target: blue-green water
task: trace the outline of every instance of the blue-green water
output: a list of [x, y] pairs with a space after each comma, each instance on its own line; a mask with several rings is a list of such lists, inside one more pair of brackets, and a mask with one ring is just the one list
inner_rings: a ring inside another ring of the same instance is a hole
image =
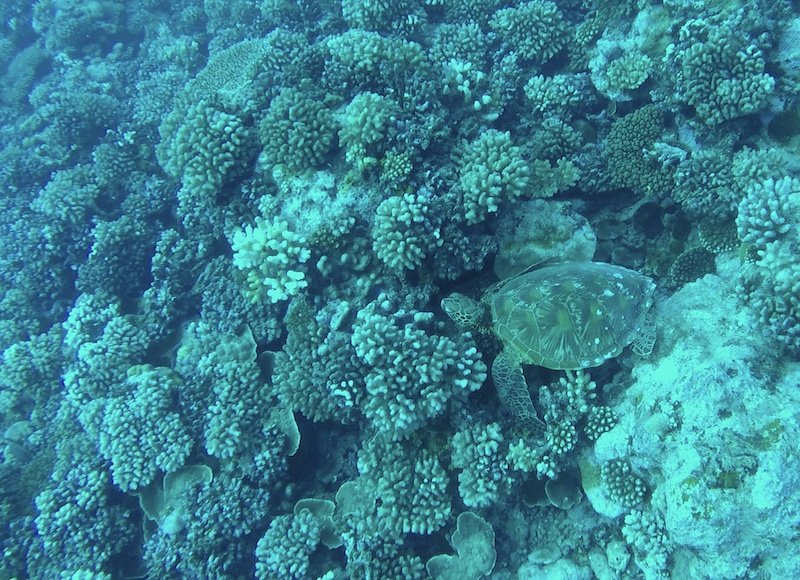
[[202, 2], [13, 0], [0, 3], [0, 460], [0, 578], [186, 578], [439, 579], [791, 578], [800, 576], [800, 97], [800, 12], [796, 2], [500, 0], [206, 0]]

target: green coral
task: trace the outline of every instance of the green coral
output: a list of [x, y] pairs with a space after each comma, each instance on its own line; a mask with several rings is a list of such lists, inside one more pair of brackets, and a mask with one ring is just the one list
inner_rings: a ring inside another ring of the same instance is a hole
[[613, 459], [601, 465], [601, 472], [604, 485], [609, 498], [613, 501], [628, 509], [632, 508], [642, 503], [645, 497], [647, 490], [644, 480], [633, 472], [629, 463], [622, 459]]
[[339, 134], [340, 144], [345, 147], [347, 160], [360, 171], [377, 163], [376, 155], [383, 151], [380, 143], [386, 134], [391, 117], [394, 110], [394, 104], [390, 99], [371, 92], [363, 92], [356, 95], [345, 108], [343, 114], [339, 116], [340, 129]]
[[543, 198], [548, 198], [575, 185], [580, 178], [581, 172], [573, 162], [565, 157], [557, 158], [554, 163], [546, 160], [536, 159], [531, 162], [530, 167], [531, 176], [528, 185], [528, 189], [532, 197]]
[[184, 529], [187, 519], [193, 515], [188, 513], [182, 500], [184, 494], [193, 493], [196, 489], [213, 481], [213, 472], [210, 467], [201, 464], [184, 465], [175, 470], [165, 473], [161, 481], [156, 481], [136, 492], [139, 498], [139, 504], [147, 519], [156, 523], [160, 529], [169, 534], [174, 534]]
[[156, 149], [157, 158], [163, 169], [171, 176], [180, 180], [190, 190], [212, 195], [245, 165], [244, 161], [251, 155], [253, 133], [241, 116], [228, 111], [209, 100], [200, 100], [183, 109], [176, 109], [166, 117], [159, 128], [161, 140]]
[[361, 532], [361, 541], [368, 541], [373, 533], [381, 535], [383, 540], [399, 539], [409, 533], [428, 535], [440, 530], [447, 522], [451, 513], [451, 495], [448, 490], [449, 479], [447, 472], [435, 453], [417, 443], [393, 442], [379, 435], [366, 442], [358, 454], [359, 478], [343, 484], [336, 495], [337, 511], [343, 519], [345, 546], [352, 540], [351, 534]]
[[739, 205], [746, 196], [748, 189], [787, 172], [787, 160], [779, 150], [769, 149], [758, 150], [745, 147], [735, 152], [726, 147], [700, 149], [679, 162], [675, 172], [675, 184], [674, 197], [686, 212], [696, 220], [712, 220], [731, 223], [735, 217]]
[[272, 34], [264, 38], [241, 41], [213, 54], [204, 68], [191, 80], [187, 83], [176, 99], [176, 111], [180, 110], [187, 103], [219, 94], [225, 94], [228, 99], [240, 99], [244, 94], [245, 89], [252, 78], [256, 76], [264, 60], [271, 57], [270, 53], [274, 52], [271, 45], [276, 35]]
[[692, 247], [679, 254], [668, 270], [665, 282], [668, 288], [678, 289], [688, 283], [698, 279], [707, 274], [715, 271], [715, 267], [714, 254], [702, 247]]
[[452, 465], [461, 471], [458, 476], [459, 484], [459, 493], [465, 505], [474, 508], [486, 507], [495, 503], [503, 493], [507, 493], [511, 482], [508, 472], [508, 466], [502, 450], [503, 436], [499, 423], [477, 424], [458, 431], [452, 438]]
[[491, 16], [502, 4], [502, 0], [428, 0], [428, 2], [439, 2], [443, 5], [448, 22], [474, 22], [481, 25], [485, 25]]
[[123, 387], [128, 369], [144, 360], [150, 341], [147, 330], [141, 326], [141, 318], [131, 315], [111, 317], [107, 322], [103, 322], [100, 330], [95, 330], [92, 334], [99, 333], [95, 338], [89, 338], [79, 345], [73, 361], [67, 368], [63, 376], [67, 399], [77, 412], [79, 421], [90, 435], [97, 435], [101, 417], [99, 413], [104, 397], [118, 395], [126, 391]]
[[124, 491], [141, 488], [149, 484], [159, 470], [169, 472], [177, 470], [189, 455], [192, 447], [192, 441], [178, 414], [172, 408], [172, 401], [183, 385], [180, 376], [165, 367], [136, 366], [129, 369], [125, 385], [128, 395], [109, 398], [104, 405], [99, 432], [98, 447], [103, 456], [111, 462], [111, 471], [114, 482]]
[[745, 299], [758, 318], [773, 335], [794, 355], [800, 352], [800, 264], [797, 259], [797, 248], [800, 243], [800, 237], [795, 233], [770, 242], [764, 249], [759, 251], [759, 260], [743, 268], [737, 290]]
[[797, 248], [800, 242], [800, 180], [789, 176], [777, 180], [771, 179], [753, 181], [739, 206], [739, 213], [736, 220], [741, 240], [754, 251], [758, 259], [741, 269], [737, 291], [742, 295], [759, 318], [777, 339], [793, 353], [800, 352], [800, 272], [797, 259]]
[[711, 126], [755, 112], [763, 108], [775, 89], [775, 78], [768, 73], [763, 53], [752, 38], [743, 31], [737, 17], [719, 22], [714, 19], [692, 19], [682, 26], [679, 32], [679, 42], [668, 49], [665, 61], [675, 68], [677, 95], [684, 102], [694, 108], [700, 118]]
[[428, 63], [423, 47], [417, 43], [397, 38], [383, 36], [379, 33], [356, 29], [351, 29], [340, 34], [327, 37], [323, 43], [327, 54], [323, 79], [334, 89], [338, 91], [344, 86], [355, 87], [365, 89], [370, 86], [394, 87], [399, 80], [407, 77], [410, 71], [418, 72], [425, 69]]
[[54, 571], [90, 570], [98, 575], [113, 569], [113, 560], [120, 558], [133, 538], [133, 524], [127, 511], [113, 494], [114, 488], [109, 485], [109, 477], [101, 459], [95, 456], [93, 443], [79, 437], [60, 441], [57, 445], [61, 459], [57, 462], [49, 481], [35, 498], [37, 515], [28, 525], [34, 528], [36, 539], [28, 554], [28, 570], [33, 577], [51, 577]]
[[299, 170], [319, 166], [332, 146], [335, 136], [335, 126], [333, 113], [321, 102], [302, 91], [287, 86], [271, 102], [268, 110], [258, 127], [259, 138], [263, 146], [259, 162], [268, 167], [281, 164], [292, 170]]
[[478, 67], [484, 62], [488, 42], [486, 35], [477, 23], [473, 22], [464, 23], [444, 23], [435, 28], [431, 47], [429, 51], [430, 58], [436, 63], [443, 65], [453, 59], [472, 63]]
[[390, 150], [385, 155], [381, 161], [381, 170], [380, 181], [391, 189], [398, 189], [409, 177], [413, 169], [413, 164], [411, 156], [409, 153]]
[[665, 523], [661, 515], [654, 510], [643, 510], [635, 509], [625, 515], [622, 531], [623, 538], [633, 549], [637, 564], [647, 578], [659, 578], [666, 575], [669, 557], [673, 549], [672, 543], [669, 538]]
[[490, 104], [492, 100], [492, 90], [489, 85], [490, 79], [485, 73], [469, 61], [455, 59], [451, 59], [444, 64], [443, 94], [450, 96], [461, 96], [464, 103], [477, 112], [485, 106]]
[[[595, 405], [597, 385], [584, 370], [570, 371], [551, 384], [541, 386], [539, 390], [539, 406], [542, 410], [545, 426], [545, 447], [540, 450], [536, 468], [537, 475], [541, 478], [546, 477], [554, 480], [569, 465], [569, 461], [579, 444], [578, 429]], [[519, 449], [516, 453], [518, 456], [523, 449]], [[531, 461], [522, 461], [523, 466]]]
[[611, 430], [618, 422], [618, 418], [615, 412], [610, 407], [603, 405], [593, 406], [589, 411], [586, 417], [586, 422], [584, 428], [584, 432], [589, 440], [596, 441], [602, 434]]
[[54, 325], [48, 331], [9, 345], [0, 355], [0, 414], [8, 421], [19, 412], [26, 412], [31, 402], [35, 404], [44, 404], [56, 389], [60, 388], [62, 372], [67, 359], [63, 343], [65, 332], [61, 325]]
[[415, 28], [424, 21], [424, 14], [416, 0], [341, 0], [342, 15], [352, 29], [377, 30], [389, 30], [406, 25], [416, 24]]
[[309, 510], [301, 510], [298, 514], [280, 515], [273, 519], [264, 535], [257, 542], [255, 553], [256, 559], [256, 579], [263, 580], [278, 578], [298, 578], [307, 577], [310, 564], [310, 557], [320, 541], [321, 525]]
[[769, 243], [787, 235], [797, 228], [800, 221], [797, 217], [800, 213], [800, 180], [790, 177], [784, 177], [776, 180], [771, 178], [761, 181], [754, 181], [747, 190], [745, 196], [739, 204], [736, 220], [739, 238], [743, 242], [751, 245], [758, 250], [764, 250]]
[[451, 512], [450, 495], [447, 490], [449, 479], [447, 473], [436, 455], [423, 449], [419, 449], [412, 452], [395, 444], [390, 446], [374, 447], [359, 454], [358, 465], [360, 473], [367, 476], [376, 484], [375, 493], [381, 501], [377, 508], [377, 516], [398, 532], [403, 533], [430, 534], [441, 528], [447, 521]]
[[662, 112], [654, 105], [646, 105], [614, 122], [607, 138], [604, 152], [612, 183], [618, 187], [628, 188], [638, 194], [657, 197], [670, 191], [673, 183], [670, 171], [655, 163], [646, 153], [661, 136], [664, 129], [664, 120]]
[[428, 196], [423, 192], [415, 194], [410, 193], [386, 198], [377, 208], [372, 230], [373, 248], [378, 258], [392, 268], [398, 270], [414, 270], [420, 265], [430, 251], [442, 244], [439, 229], [431, 223]]
[[264, 409], [269, 408], [270, 398], [256, 361], [256, 343], [249, 329], [242, 331], [238, 336], [221, 334], [204, 321], [190, 323], [186, 329], [176, 355], [176, 368], [186, 381], [187, 386], [184, 390], [201, 390], [203, 402], [202, 417], [206, 451], [215, 457], [226, 459], [251, 451], [259, 442], [263, 425], [265, 424]]
[[572, 74], [558, 74], [553, 76], [535, 75], [528, 80], [523, 89], [531, 110], [536, 116], [544, 119], [557, 118], [562, 120], [567, 118], [583, 104], [585, 80], [581, 76]]
[[639, 88], [649, 77], [653, 68], [652, 60], [644, 54], [631, 51], [624, 54], [610, 63], [606, 70], [606, 74], [610, 93], [619, 93]]
[[351, 29], [340, 34], [331, 36], [326, 39], [325, 45], [332, 58], [345, 67], [351, 67], [367, 72], [372, 72], [376, 70], [385, 54], [385, 40], [380, 34], [363, 30]]
[[513, 144], [510, 133], [491, 129], [483, 133], [475, 140], [463, 145], [459, 163], [459, 181], [463, 195], [464, 210], [467, 223], [474, 224], [483, 221], [489, 213], [496, 213], [502, 200], [520, 196], [526, 191], [530, 177], [530, 169], [523, 156], [521, 149]]
[[365, 384], [368, 395], [365, 399], [363, 411], [376, 429], [394, 439], [405, 439], [432, 419], [443, 414], [451, 404], [463, 402], [468, 394], [480, 388], [487, 375], [487, 368], [469, 333], [453, 338], [437, 334], [426, 328], [433, 317], [432, 313], [415, 312], [412, 321], [406, 322], [400, 314], [388, 315], [382, 312], [378, 303], [374, 302], [358, 312], [352, 337], [352, 343], [359, 358], [369, 369], [365, 377]]
[[522, 3], [517, 6], [498, 10], [492, 17], [489, 23], [492, 30], [496, 32], [500, 38], [508, 44], [510, 49], [518, 54], [520, 58], [536, 64], [544, 63], [553, 57], [565, 45], [567, 27], [562, 15], [555, 3], [547, 0], [536, 0]]
[[[356, 355], [349, 333], [339, 328], [338, 317], [327, 325], [320, 324], [306, 302], [298, 297], [290, 303], [285, 319], [288, 334], [282, 350], [274, 354], [273, 377], [273, 387], [278, 397], [287, 407], [298, 411], [312, 421], [334, 421], [344, 424], [352, 423], [359, 415], [366, 392], [364, 381], [365, 367]], [[341, 313], [347, 314], [349, 305], [341, 302]]]
[[47, 183], [39, 192], [32, 204], [33, 209], [51, 218], [71, 224], [78, 225], [84, 223], [89, 215], [97, 212], [96, 200], [101, 196], [101, 189], [90, 164], [78, 164], [70, 168], [59, 170], [54, 172]]
[[740, 246], [740, 241], [737, 235], [737, 229], [736, 224], [726, 220], [717, 221], [713, 220], [703, 220], [698, 225], [698, 238], [701, 245], [704, 249], [716, 255], [725, 252], [735, 249]]

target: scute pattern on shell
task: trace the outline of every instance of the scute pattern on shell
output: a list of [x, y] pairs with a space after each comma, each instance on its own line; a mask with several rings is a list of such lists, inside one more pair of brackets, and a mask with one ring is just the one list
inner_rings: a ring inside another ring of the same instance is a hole
[[558, 370], [578, 369], [598, 366], [607, 360], [616, 356], [635, 338], [651, 305], [655, 286], [649, 278], [632, 270], [610, 264], [586, 262], [577, 262], [544, 267], [513, 278], [496, 287], [488, 299], [497, 336], [518, 357], [520, 362]]

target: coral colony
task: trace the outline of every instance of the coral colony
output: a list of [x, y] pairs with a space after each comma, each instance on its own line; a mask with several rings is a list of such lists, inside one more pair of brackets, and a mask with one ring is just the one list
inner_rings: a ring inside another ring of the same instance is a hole
[[321, 580], [727, 579], [800, 577], [800, 48], [800, 6], [791, 0], [203, 0], [7, 0], [0, 5], [0, 237], [0, 579], [302, 579]]

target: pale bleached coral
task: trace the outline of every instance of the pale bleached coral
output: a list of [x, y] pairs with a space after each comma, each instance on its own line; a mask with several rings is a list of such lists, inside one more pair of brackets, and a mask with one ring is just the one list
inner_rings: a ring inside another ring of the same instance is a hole
[[287, 222], [279, 219], [268, 220], [262, 217], [257, 217], [255, 223], [233, 232], [231, 239], [231, 246], [234, 252], [233, 263], [245, 276], [245, 293], [255, 301], [266, 300], [274, 303], [287, 299], [295, 295], [308, 285], [304, 264], [309, 260], [311, 254], [304, 238], [290, 230]]

